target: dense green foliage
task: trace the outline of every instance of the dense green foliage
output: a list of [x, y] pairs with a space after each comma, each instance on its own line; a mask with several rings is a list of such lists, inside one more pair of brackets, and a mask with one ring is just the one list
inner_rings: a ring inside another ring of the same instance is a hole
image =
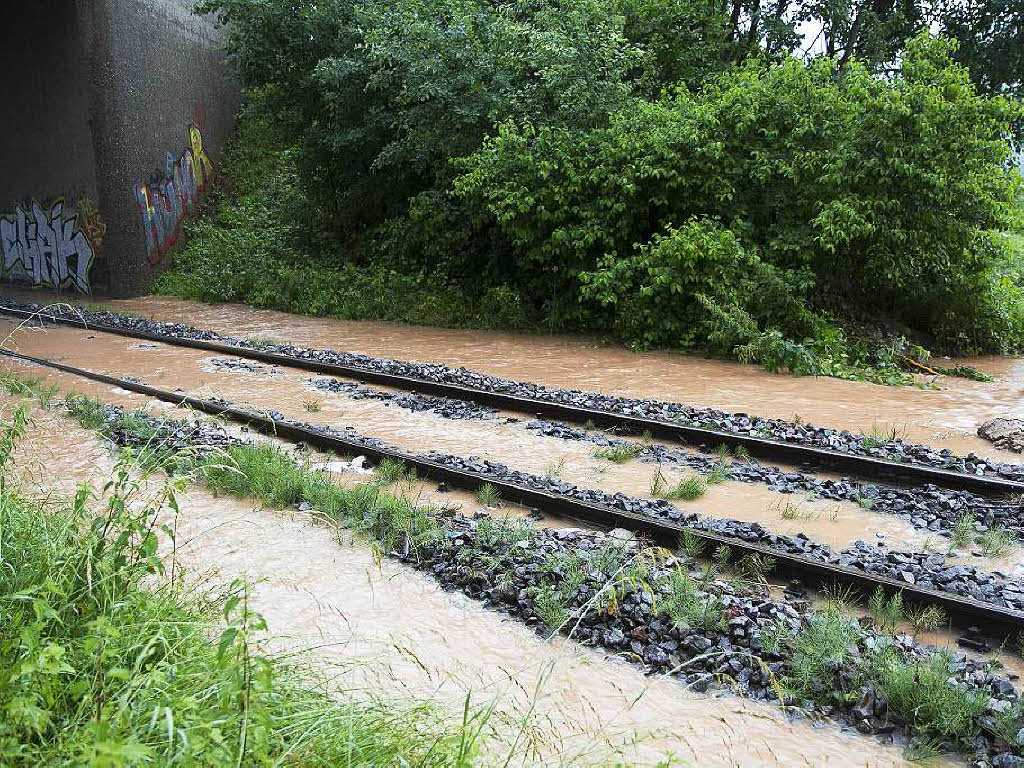
[[499, 285], [465, 293], [452, 283], [424, 273], [400, 272], [385, 265], [358, 265], [337, 258], [329, 247], [318, 246], [316, 240], [329, 237], [315, 219], [317, 210], [298, 181], [298, 151], [283, 143], [282, 126], [270, 124], [260, 102], [242, 114], [238, 136], [222, 159], [218, 186], [204, 203], [210, 215], [192, 223], [188, 245], [175, 255], [174, 268], [159, 277], [157, 291], [191, 299], [210, 302], [240, 301], [259, 307], [352, 319], [387, 320], [429, 325], [532, 330], [538, 325], [525, 314], [518, 293]]
[[[1024, 304], [1019, 267], [1011, 258], [1020, 175], [1012, 166], [1009, 138], [1023, 111], [1011, 98], [979, 94], [971, 71], [954, 63], [957, 46], [920, 32], [922, 15], [915, 5], [851, 6], [847, 20], [797, 4], [829, 32], [824, 57], [791, 58], [798, 43], [796, 10], [687, 0], [542, 1], [390, 0], [309, 2], [292, 0], [206, 0], [226, 26], [230, 53], [253, 96], [240, 144], [224, 166], [238, 183], [212, 222], [203, 223], [160, 290], [195, 298], [232, 299], [317, 313], [446, 324], [607, 331], [635, 346], [707, 347], [773, 368], [845, 376], [903, 380], [898, 363], [908, 337], [945, 351], [1011, 351], [1024, 345]], [[868, 342], [851, 342], [850, 328], [872, 328]]]
[[933, 7], [942, 33], [960, 42], [955, 58], [969, 67], [972, 79], [982, 91], [993, 93], [1024, 93], [1024, 2], [1017, 0], [939, 0]]

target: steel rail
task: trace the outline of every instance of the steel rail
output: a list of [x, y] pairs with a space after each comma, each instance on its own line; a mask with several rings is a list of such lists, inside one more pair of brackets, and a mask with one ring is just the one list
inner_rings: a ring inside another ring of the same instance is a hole
[[248, 426], [268, 435], [344, 455], [364, 455], [376, 462], [386, 458], [399, 461], [416, 470], [419, 475], [473, 491], [486, 482], [498, 489], [504, 499], [602, 529], [626, 528], [669, 548], [676, 547], [683, 533], [688, 532], [715, 548], [724, 545], [741, 557], [752, 555], [774, 558], [774, 572], [805, 577], [817, 585], [848, 585], [867, 595], [879, 587], [903, 593], [904, 600], [917, 605], [937, 604], [959, 625], [976, 625], [1001, 638], [1024, 629], [1024, 612], [1003, 608], [962, 596], [921, 587], [846, 566], [829, 563], [713, 532], [693, 528], [677, 523], [535, 489], [486, 475], [453, 468], [403, 451], [370, 445], [335, 434], [326, 433], [292, 422], [216, 402], [164, 390], [144, 384], [79, 368], [54, 361], [0, 349], [0, 355], [81, 377]]
[[459, 399], [510, 411], [615, 429], [632, 434], [649, 434], [655, 437], [706, 447], [725, 445], [734, 448], [741, 446], [754, 456], [768, 460], [841, 472], [867, 479], [887, 480], [910, 485], [928, 483], [941, 487], [991, 495], [1024, 494], [1024, 483], [997, 477], [971, 474], [907, 463], [903, 463], [707, 428], [687, 426], [661, 420], [633, 416], [470, 387], [387, 373], [357, 366], [333, 364], [209, 340], [192, 339], [92, 323], [82, 320], [0, 306], [0, 314], [30, 320], [45, 320], [58, 324], [149, 341], [231, 355], [271, 364], [390, 386], [397, 389]]

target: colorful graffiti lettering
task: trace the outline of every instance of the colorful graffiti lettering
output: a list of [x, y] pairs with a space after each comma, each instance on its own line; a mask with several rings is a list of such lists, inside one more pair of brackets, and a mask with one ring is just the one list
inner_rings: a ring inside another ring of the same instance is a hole
[[90, 294], [89, 273], [94, 257], [93, 245], [85, 233], [77, 226], [78, 214], [64, 214], [64, 200], [58, 199], [51, 203], [48, 213], [37, 201], [32, 201], [28, 211], [18, 205], [11, 217], [0, 217], [0, 249], [3, 255], [3, 278], [58, 289], [71, 287], [85, 294]]
[[189, 147], [177, 159], [168, 151], [163, 171], [148, 182], [135, 185], [135, 196], [141, 214], [146, 237], [147, 256], [150, 264], [156, 265], [177, 241], [183, 217], [193, 213], [199, 193], [204, 190], [214, 174], [214, 165], [204, 150], [201, 132], [195, 125], [189, 125]]

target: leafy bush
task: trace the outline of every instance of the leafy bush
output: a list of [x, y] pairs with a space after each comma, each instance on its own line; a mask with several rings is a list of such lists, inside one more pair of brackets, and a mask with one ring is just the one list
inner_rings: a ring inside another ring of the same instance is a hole
[[583, 296], [613, 307], [613, 325], [619, 336], [650, 346], [693, 346], [705, 324], [705, 311], [698, 297], [724, 304], [749, 304], [749, 276], [757, 266], [757, 258], [748, 256], [733, 233], [712, 222], [693, 220], [678, 228], [670, 227], [665, 234], [655, 233], [649, 241], [638, 245], [630, 256], [621, 259], [609, 254], [599, 262], [597, 271], [581, 274]]
[[441, 0], [208, 0], [200, 5], [226, 23], [228, 51], [254, 97], [240, 143], [278, 142], [266, 157], [239, 149], [224, 163], [244, 179], [211, 222], [201, 223], [159, 290], [205, 300], [234, 300], [319, 314], [451, 325], [611, 332], [633, 346], [703, 347], [777, 370], [904, 383], [905, 335], [950, 352], [1011, 351], [1024, 347], [1024, 313], [1016, 207], [1021, 185], [1007, 142], [1024, 109], [1006, 97], [979, 95], [966, 70], [954, 64], [955, 46], [924, 33], [905, 39], [919, 24], [917, 11], [861, 20], [832, 39], [829, 55], [805, 60], [787, 56], [797, 46], [799, 17], [820, 12], [807, 6], [750, 9], [750, 14], [697, 0], [615, 0], [604, 2]]
[[[1020, 109], [1008, 100], [977, 96], [964, 71], [950, 64], [948, 45], [924, 36], [911, 42], [898, 77], [886, 82], [856, 63], [839, 73], [833, 60], [789, 61], [766, 68], [756, 62], [725, 73], [698, 93], [681, 90], [655, 103], [637, 99], [610, 116], [609, 124], [590, 131], [505, 122], [483, 148], [460, 163], [466, 172], [455, 183], [459, 195], [481, 198], [514, 245], [525, 275], [545, 265], [567, 266], [564, 290], [576, 290], [575, 275], [583, 269], [583, 296], [616, 307], [613, 326], [629, 340], [687, 345], [707, 336], [694, 328], [693, 296], [703, 293], [745, 310], [760, 330], [778, 330], [786, 340], [824, 339], [828, 324], [807, 312], [811, 307], [834, 306], [891, 316], [957, 350], [1004, 347], [1009, 323], [992, 313], [995, 307], [1019, 317], [1019, 298], [1009, 286], [997, 304], [989, 283], [999, 255], [991, 232], [1006, 224], [1020, 176], [1010, 169], [1006, 127]], [[772, 288], [768, 297], [756, 288], [759, 281]], [[741, 276], [755, 285], [743, 295]]]

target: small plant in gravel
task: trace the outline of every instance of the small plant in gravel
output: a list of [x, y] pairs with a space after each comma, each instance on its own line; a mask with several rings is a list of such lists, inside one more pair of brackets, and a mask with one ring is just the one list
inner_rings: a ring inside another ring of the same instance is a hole
[[717, 597], [700, 590], [696, 581], [684, 569], [676, 567], [670, 571], [666, 585], [666, 591], [661, 600], [660, 609], [677, 627], [706, 630], [720, 628], [723, 622], [723, 605]]
[[786, 502], [780, 509], [779, 514], [782, 519], [791, 520], [796, 519], [805, 520], [816, 519], [819, 514], [811, 508], [790, 502]]
[[626, 463], [640, 454], [643, 450], [642, 445], [632, 444], [619, 444], [598, 449], [593, 454], [595, 458], [612, 462], [618, 464]]
[[705, 547], [705, 541], [689, 530], [685, 530], [682, 534], [679, 544], [679, 548], [684, 555], [689, 559], [696, 562], [702, 555]]
[[767, 577], [774, 571], [776, 564], [776, 558], [758, 553], [752, 553], [741, 559], [737, 564], [737, 570], [742, 582], [763, 586], [767, 584]]
[[316, 413], [320, 412], [322, 407], [320, 399], [314, 398], [310, 398], [303, 401], [303, 406], [306, 412], [311, 413]]
[[558, 590], [548, 583], [536, 588], [534, 596], [534, 608], [539, 618], [552, 634], [558, 631], [568, 620], [569, 612]]
[[732, 556], [732, 552], [731, 548], [724, 544], [720, 544], [714, 551], [713, 558], [716, 564], [721, 568], [727, 566], [730, 561]]
[[863, 434], [861, 438], [861, 443], [864, 448], [868, 449], [881, 448], [886, 444], [886, 440], [884, 438], [871, 434]]
[[942, 755], [946, 746], [942, 740], [936, 737], [920, 736], [911, 739], [904, 751], [904, 757], [910, 762], [923, 765], [930, 765]]
[[650, 493], [652, 497], [661, 498], [665, 492], [667, 485], [667, 480], [659, 464], [656, 468], [651, 478], [650, 485]]
[[544, 476], [546, 480], [551, 481], [557, 480], [562, 472], [563, 472], [566, 464], [565, 458], [560, 458], [547, 464], [544, 469]]
[[875, 500], [870, 497], [858, 495], [856, 498], [856, 503], [862, 508], [868, 510], [872, 509], [875, 505]]
[[955, 521], [950, 537], [951, 546], [955, 548], [966, 548], [972, 545], [975, 534], [975, 529], [974, 518], [970, 513], [964, 512]]
[[78, 421], [80, 425], [88, 429], [98, 429], [105, 425], [107, 420], [107, 415], [104, 404], [97, 400], [88, 396], [72, 393], [65, 398], [65, 405], [70, 414]]
[[858, 642], [863, 635], [863, 631], [855, 619], [846, 614], [840, 601], [829, 599], [817, 613], [810, 615], [792, 641], [791, 672], [785, 679], [785, 685], [800, 695], [817, 701], [828, 700], [839, 687], [838, 672], [850, 658], [850, 648]]
[[406, 477], [407, 471], [404, 462], [389, 458], [383, 458], [376, 468], [376, 475], [382, 483], [389, 484], [397, 482]]
[[507, 549], [517, 542], [522, 541], [532, 542], [536, 532], [534, 522], [528, 518], [508, 516], [501, 518], [489, 516], [478, 521], [476, 532], [478, 542], [484, 547], [494, 549]]
[[906, 610], [906, 616], [914, 631], [915, 635], [927, 632], [933, 632], [946, 623], [946, 615], [942, 608], [934, 605], [929, 605]]
[[623, 543], [608, 541], [593, 553], [591, 560], [593, 567], [604, 577], [611, 577], [619, 570], [626, 561], [628, 554], [628, 547]]
[[976, 542], [987, 557], [998, 557], [1004, 555], [1010, 551], [1019, 541], [1013, 533], [1003, 528], [996, 526], [986, 531], [977, 537]]
[[689, 477], [681, 479], [673, 487], [662, 490], [658, 497], [668, 500], [672, 500], [693, 501], [703, 496], [707, 490], [707, 484], [704, 478], [698, 475], [694, 475]]
[[498, 507], [501, 501], [500, 494], [497, 488], [490, 483], [483, 483], [476, 492], [476, 499], [485, 507]]
[[761, 646], [766, 653], [770, 655], [783, 655], [786, 650], [788, 645], [793, 639], [794, 633], [790, 626], [784, 621], [776, 620], [761, 630], [760, 637]]
[[267, 444], [231, 448], [225, 457], [209, 462], [198, 469], [198, 475], [215, 494], [225, 494], [240, 497], [255, 497], [269, 506], [284, 507], [298, 502], [302, 497], [306, 472], [290, 456], [278, 447]]
[[955, 662], [947, 652], [939, 651], [920, 661], [910, 661], [897, 648], [889, 647], [870, 656], [865, 666], [865, 671], [879, 691], [885, 696], [889, 709], [924, 732], [952, 738], [964, 738], [976, 730], [975, 719], [985, 712], [988, 697], [983, 691], [969, 690], [949, 681], [955, 670]]
[[370, 503], [365, 505], [361, 519], [350, 515], [348, 525], [366, 536], [382, 555], [396, 550], [405, 555], [422, 547], [436, 545], [444, 539], [440, 523], [429, 508], [418, 505], [406, 496], [386, 493], [378, 493], [370, 499]]
[[560, 594], [565, 602], [570, 602], [586, 579], [588, 575], [588, 564], [578, 553], [559, 553], [549, 558], [541, 567], [542, 571], [555, 575], [559, 578], [558, 589]]
[[709, 485], [717, 485], [727, 481], [730, 477], [727, 468], [721, 464], [717, 464], [704, 476], [705, 482]]
[[890, 634], [895, 632], [899, 624], [905, 617], [902, 592], [897, 591], [888, 596], [882, 587], [877, 587], [869, 598], [868, 609], [881, 631]]
[[263, 337], [249, 337], [244, 340], [246, 344], [247, 344], [257, 349], [266, 349], [277, 345], [277, 342], [271, 339]]
[[905, 427], [901, 429], [897, 424], [882, 425], [874, 423], [870, 432], [862, 433], [861, 440], [863, 447], [870, 449], [885, 447], [888, 443], [901, 441], [905, 437], [906, 431]]

